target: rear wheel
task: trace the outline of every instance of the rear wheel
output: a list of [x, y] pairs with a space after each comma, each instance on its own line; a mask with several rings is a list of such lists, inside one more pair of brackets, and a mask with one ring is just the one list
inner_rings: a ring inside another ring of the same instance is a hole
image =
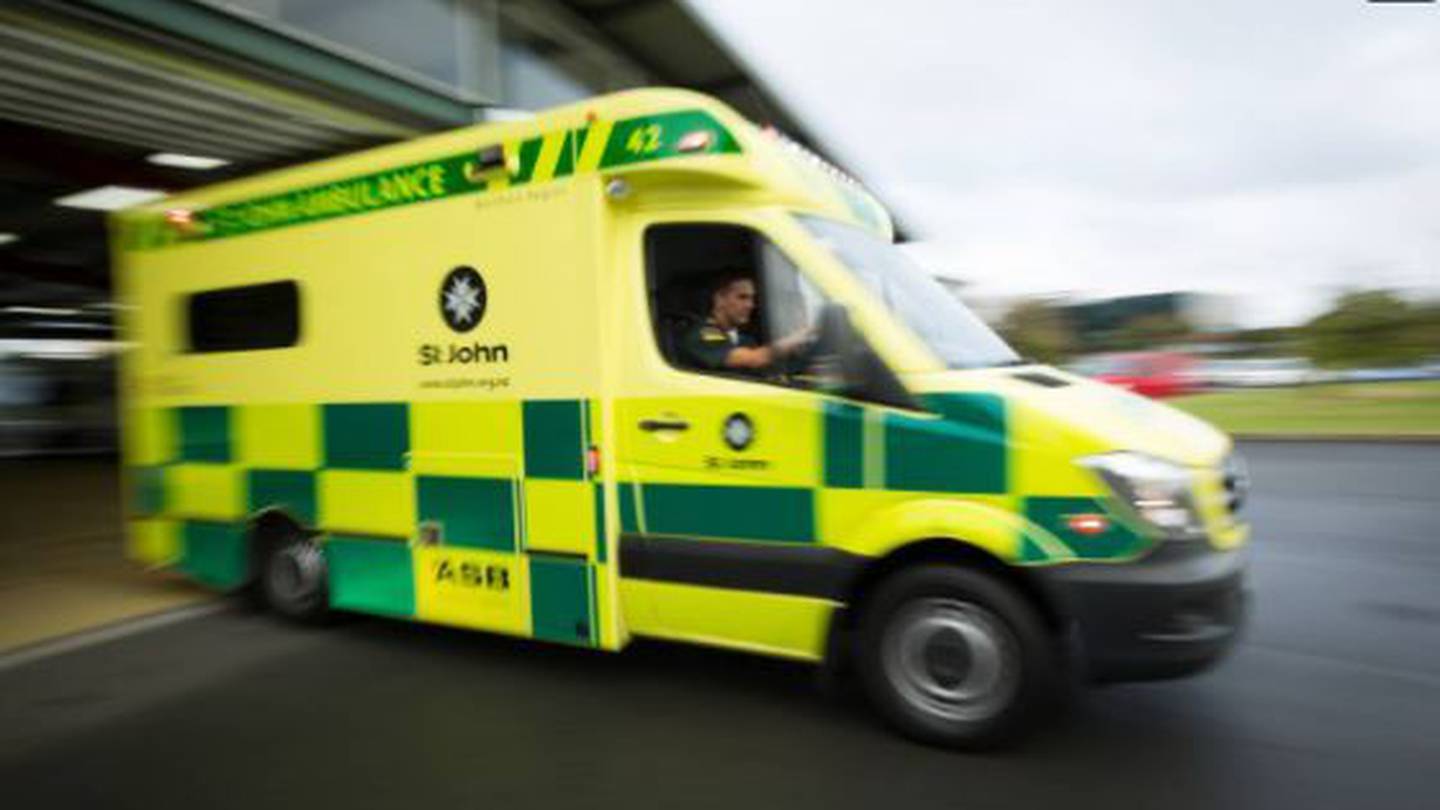
[[291, 619], [304, 622], [318, 622], [328, 615], [327, 567], [321, 547], [310, 537], [297, 531], [273, 541], [265, 554], [260, 572], [260, 590], [266, 605], [274, 611]]
[[881, 583], [868, 601], [860, 620], [855, 664], [872, 704], [891, 725], [910, 737], [928, 743], [963, 748], [984, 748], [1012, 740], [1025, 731], [1053, 704], [1060, 684], [1055, 646], [1037, 611], [1008, 585], [983, 573], [955, 566], [929, 565], [903, 570]]

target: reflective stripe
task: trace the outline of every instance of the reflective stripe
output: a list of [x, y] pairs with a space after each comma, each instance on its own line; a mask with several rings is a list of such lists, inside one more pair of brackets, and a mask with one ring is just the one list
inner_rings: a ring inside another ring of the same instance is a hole
[[[217, 239], [361, 214], [467, 194], [497, 191], [534, 182], [545, 182], [583, 172], [701, 154], [739, 154], [738, 140], [710, 114], [697, 109], [597, 123], [577, 129], [557, 130], [504, 144], [507, 155], [517, 155], [514, 173], [497, 176], [479, 172], [475, 160], [480, 149], [386, 169], [313, 186], [193, 211], [191, 224], [179, 229], [168, 224], [162, 214], [134, 215], [120, 219], [122, 245], [129, 250], [155, 249], [186, 242]], [[714, 134], [705, 148], [694, 152], [679, 152], [679, 140], [686, 134], [703, 128]]]

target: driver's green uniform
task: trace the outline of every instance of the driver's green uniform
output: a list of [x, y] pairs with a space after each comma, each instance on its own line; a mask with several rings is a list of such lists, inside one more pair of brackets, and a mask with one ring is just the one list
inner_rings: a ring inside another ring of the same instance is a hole
[[[724, 330], [711, 319], [697, 324], [686, 331], [680, 343], [680, 358], [685, 365], [705, 370], [726, 370], [725, 360], [732, 349], [739, 348], [753, 348], [759, 345], [754, 338], [742, 332]], [[749, 369], [732, 369], [741, 372], [749, 372]]]

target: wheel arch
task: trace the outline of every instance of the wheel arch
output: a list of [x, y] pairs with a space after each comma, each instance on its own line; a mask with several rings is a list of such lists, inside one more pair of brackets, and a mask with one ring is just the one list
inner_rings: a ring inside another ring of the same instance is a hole
[[920, 566], [934, 564], [959, 566], [986, 573], [1014, 589], [1038, 611], [1047, 628], [1059, 640], [1065, 632], [1067, 623], [1060, 607], [1025, 568], [1008, 564], [988, 550], [959, 538], [949, 537], [929, 537], [898, 545], [885, 554], [866, 563], [847, 585], [842, 603], [831, 615], [825, 654], [827, 667], [845, 668], [850, 642], [869, 598], [883, 581], [901, 571]]
[[266, 507], [253, 514], [246, 522], [245, 534], [247, 567], [246, 586], [252, 586], [257, 583], [267, 555], [274, 546], [286, 538], [297, 535], [312, 536], [318, 533], [308, 528], [297, 518], [281, 507]]

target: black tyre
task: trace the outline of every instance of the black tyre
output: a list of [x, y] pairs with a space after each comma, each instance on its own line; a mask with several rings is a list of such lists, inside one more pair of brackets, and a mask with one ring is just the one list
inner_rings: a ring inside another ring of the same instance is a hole
[[881, 582], [864, 605], [855, 646], [856, 669], [871, 703], [885, 720], [908, 737], [927, 743], [957, 748], [984, 749], [1015, 740], [1055, 705], [1063, 684], [1055, 642], [1035, 608], [1012, 588], [992, 576], [959, 566], [925, 565], [900, 571]]
[[272, 541], [262, 559], [259, 574], [259, 591], [267, 607], [290, 619], [307, 623], [318, 623], [329, 615], [328, 601], [327, 568], [323, 551], [313, 538], [297, 531]]

